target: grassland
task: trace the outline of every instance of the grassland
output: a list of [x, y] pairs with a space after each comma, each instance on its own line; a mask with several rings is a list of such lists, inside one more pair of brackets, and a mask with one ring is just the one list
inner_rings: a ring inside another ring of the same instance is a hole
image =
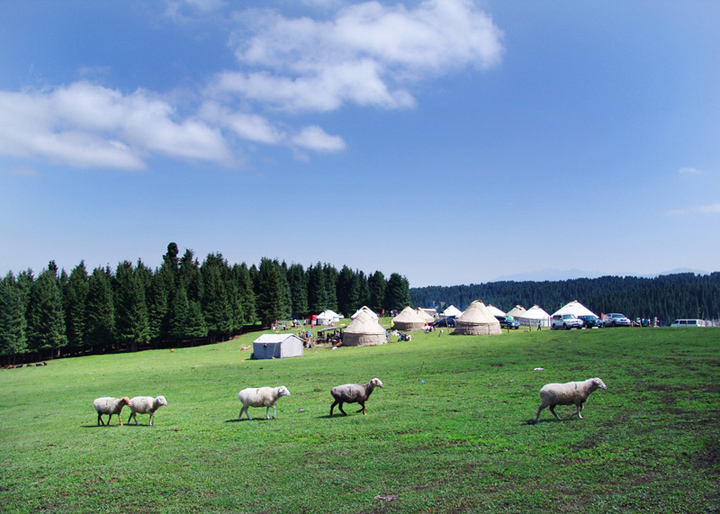
[[[417, 334], [413, 341], [368, 348], [310, 349], [304, 358], [250, 361], [250, 335], [211, 346], [57, 360], [47, 366], [0, 371], [0, 511], [9, 512], [465, 513], [480, 512], [717, 512], [720, 508], [720, 337], [719, 329], [610, 329], [589, 331], [513, 333], [486, 337]], [[124, 396], [164, 394], [170, 404], [157, 412], [154, 427], [147, 426], [147, 416], [140, 416], [141, 425], [98, 427], [91, 400], [102, 395]], [[539, 404], [538, 390], [544, 383], [584, 379], [599, 375], [609, 387], [590, 396], [581, 420], [571, 416], [571, 407], [558, 407], [559, 422], [545, 409], [538, 425], [529, 424]], [[350, 415], [329, 417], [330, 387], [347, 382], [364, 382], [377, 375], [385, 384], [367, 402], [368, 416], [356, 415], [353, 404], [345, 407]], [[278, 400], [278, 420], [264, 420], [265, 409], [251, 409], [252, 421], [238, 421], [237, 392], [245, 386], [287, 385], [293, 396]]]

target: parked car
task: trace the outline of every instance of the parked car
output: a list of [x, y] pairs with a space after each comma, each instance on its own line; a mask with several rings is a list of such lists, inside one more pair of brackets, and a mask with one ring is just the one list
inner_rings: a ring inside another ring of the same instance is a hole
[[455, 327], [455, 316], [448, 316], [450, 317], [442, 318], [433, 322], [432, 325], [434, 327], [447, 327], [451, 328]]
[[519, 329], [519, 323], [510, 317], [499, 316], [495, 316], [500, 323], [501, 328], [515, 329]]
[[584, 324], [584, 328], [603, 328], [603, 323], [601, 319], [594, 315], [581, 315], [577, 317], [582, 320]]
[[671, 325], [671, 327], [706, 327], [706, 322], [701, 319], [675, 319]]
[[632, 326], [632, 321], [620, 313], [612, 313], [608, 314], [605, 314], [603, 321], [605, 327], [626, 326]]
[[562, 329], [583, 328], [584, 322], [572, 314], [557, 314], [552, 316], [551, 325], [551, 329], [555, 330], [558, 329]]

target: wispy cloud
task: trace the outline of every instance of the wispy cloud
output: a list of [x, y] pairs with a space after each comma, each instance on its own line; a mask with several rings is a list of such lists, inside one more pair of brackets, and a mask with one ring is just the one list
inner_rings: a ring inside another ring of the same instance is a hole
[[288, 110], [325, 111], [337, 109], [347, 103], [391, 109], [414, 107], [415, 101], [410, 88], [414, 83], [470, 66], [479, 69], [487, 69], [499, 64], [503, 53], [502, 40], [503, 34], [490, 17], [468, 0], [427, 0], [411, 10], [401, 5], [385, 6], [373, 1], [342, 8], [328, 21], [318, 21], [307, 18], [287, 18], [270, 11], [247, 11], [236, 17], [240, 26], [233, 39], [240, 70], [219, 73], [210, 90], [216, 93], [230, 93], [254, 102]]
[[689, 207], [690, 208], [668, 210], [665, 213], [666, 216], [678, 216], [701, 215], [713, 215], [720, 214], [720, 203], [715, 203], [709, 205]]
[[696, 168], [690, 167], [683, 167], [678, 170], [678, 174], [688, 176], [695, 175], [700, 175], [704, 172]]

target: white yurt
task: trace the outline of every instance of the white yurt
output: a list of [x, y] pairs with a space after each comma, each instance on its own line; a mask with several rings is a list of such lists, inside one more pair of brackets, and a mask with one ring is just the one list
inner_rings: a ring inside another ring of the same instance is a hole
[[363, 306], [354, 313], [350, 318], [354, 320], [361, 312], [364, 312], [370, 315], [373, 319], [378, 320], [378, 316], [373, 310], [366, 306]]
[[419, 307], [415, 309], [415, 311], [426, 324], [428, 324], [432, 323], [435, 319], [428, 311], [429, 310], [425, 309]]
[[443, 311], [443, 312], [440, 316], [441, 318], [445, 318], [449, 317], [454, 316], [456, 317], [461, 315], [463, 311], [461, 311], [453, 305], [452, 305]]
[[476, 300], [455, 320], [456, 326], [454, 334], [471, 335], [482, 335], [501, 334], [501, 329], [499, 321], [493, 316], [481, 300]]
[[425, 326], [425, 322], [416, 311], [409, 306], [406, 306], [399, 314], [393, 318], [393, 328], [403, 331], [421, 330]]
[[486, 306], [486, 309], [494, 316], [505, 317], [509, 315], [500, 309], [491, 304]]
[[536, 304], [520, 316], [514, 318], [522, 325], [529, 325], [532, 327], [540, 326], [541, 327], [550, 327], [551, 322], [551, 318], [549, 314]]
[[329, 325], [336, 322], [340, 320], [343, 316], [340, 315], [331, 310], [327, 310], [317, 315], [317, 325]]
[[293, 334], [286, 333], [284, 334], [264, 334], [253, 341], [253, 354], [252, 358], [257, 359], [284, 358], [302, 356], [304, 352], [303, 342], [300, 338]]
[[367, 312], [360, 312], [357, 316], [347, 327], [343, 332], [342, 341], [342, 346], [366, 346], [386, 344], [387, 340], [386, 330], [374, 319]]
[[526, 311], [524, 307], [520, 305], [517, 305], [506, 314], [509, 316], [513, 316], [514, 320], [522, 316]]
[[576, 300], [571, 302], [570, 302], [554, 313], [553, 312], [553, 316], [558, 315], [568, 314], [572, 314], [577, 317], [582, 316], [592, 316], [599, 317]]

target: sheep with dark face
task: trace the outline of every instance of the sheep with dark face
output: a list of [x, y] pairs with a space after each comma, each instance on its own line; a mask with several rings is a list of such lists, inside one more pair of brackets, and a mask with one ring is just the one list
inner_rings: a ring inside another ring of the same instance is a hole
[[366, 384], [345, 384], [331, 388], [331, 394], [335, 400], [330, 409], [330, 416], [332, 416], [334, 408], [337, 404], [343, 415], [347, 416], [347, 414], [343, 409], [343, 403], [359, 403], [362, 407], [356, 412], [361, 412], [366, 416], [365, 403], [373, 391], [375, 387], [383, 388], [383, 384], [378, 378], [374, 378]]
[[549, 407], [551, 413], [559, 420], [561, 419], [554, 409], [558, 405], [570, 405], [575, 404], [577, 409], [575, 413], [582, 420], [581, 411], [584, 403], [592, 392], [598, 389], [607, 389], [607, 387], [600, 378], [594, 378], [579, 382], [570, 382], [561, 384], [555, 383], [547, 384], [540, 389], [541, 403], [538, 409], [534, 423], [537, 423], [541, 412], [544, 408]]
[[113, 414], [117, 414], [120, 426], [122, 426], [122, 420], [120, 414], [124, 406], [130, 404], [129, 398], [125, 397], [120, 398], [106, 397], [102, 397], [94, 400], [93, 405], [98, 414], [98, 425], [105, 425], [102, 419], [102, 415], [106, 414], [110, 415], [107, 422], [108, 427]]

